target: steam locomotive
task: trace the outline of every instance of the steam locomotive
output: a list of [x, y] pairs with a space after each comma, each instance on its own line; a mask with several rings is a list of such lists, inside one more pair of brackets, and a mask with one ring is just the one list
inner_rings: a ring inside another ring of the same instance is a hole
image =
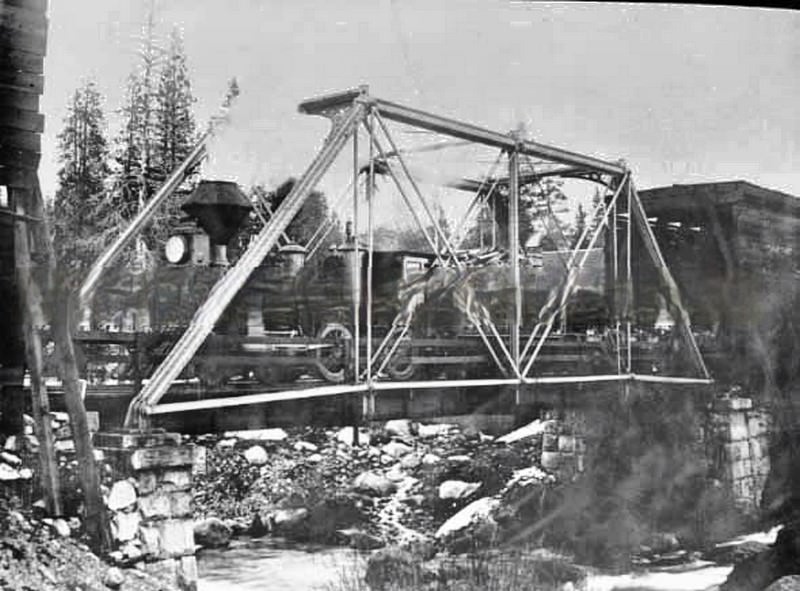
[[[287, 243], [271, 255], [254, 271], [244, 289], [237, 295], [182, 377], [216, 388], [236, 383], [255, 383], [279, 388], [300, 381], [344, 382], [365, 371], [367, 353], [373, 353], [373, 371], [394, 380], [497, 377], [503, 372], [486, 348], [477, 319], [496, 328], [496, 335], [507, 342], [513, 315], [514, 289], [507, 257], [501, 252], [464, 256], [459, 272], [438, 264], [434, 254], [404, 250], [373, 251], [372, 255], [350, 235], [322, 255], [308, 259], [304, 246]], [[227, 265], [227, 249], [252, 205], [233, 183], [204, 180], [182, 208], [194, 218], [167, 241], [161, 262], [127, 298], [96, 299], [96, 304], [110, 312], [134, 308], [139, 323], [146, 318], [145, 327], [126, 327], [137, 333], [136, 353], [120, 365], [119, 380], [148, 375], [166, 355]], [[608, 312], [603, 247], [590, 252], [573, 300], [556, 332], [541, 352], [550, 373], [605, 372], [615, 368], [607, 323]], [[523, 318], [534, 319], [563, 276], [566, 252], [530, 252], [521, 263]], [[92, 374], [91, 359], [110, 359], [96, 352], [110, 340], [93, 330], [82, 337], [87, 373]], [[354, 293], [354, 273], [360, 273], [360, 293]], [[356, 369], [354, 341], [358, 341], [359, 364]]]

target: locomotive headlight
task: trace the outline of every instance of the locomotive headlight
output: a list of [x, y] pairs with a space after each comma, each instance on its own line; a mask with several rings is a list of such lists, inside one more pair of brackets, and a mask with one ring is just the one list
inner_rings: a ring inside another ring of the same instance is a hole
[[168, 262], [172, 264], [181, 264], [188, 261], [190, 252], [188, 238], [184, 235], [172, 235], [166, 242], [164, 249], [165, 256]]

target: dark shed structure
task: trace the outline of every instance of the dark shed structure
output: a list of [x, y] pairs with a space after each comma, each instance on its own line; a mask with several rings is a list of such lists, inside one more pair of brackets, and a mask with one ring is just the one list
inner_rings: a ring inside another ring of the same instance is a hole
[[[640, 196], [664, 256], [682, 291], [696, 331], [707, 334], [706, 343], [717, 349], [721, 359], [718, 370], [767, 373], [779, 381], [781, 368], [785, 365], [781, 357], [787, 344], [782, 342], [781, 331], [798, 319], [797, 303], [800, 284], [800, 198], [741, 180], [735, 181], [670, 186], [640, 191]], [[653, 302], [654, 277], [649, 266], [640, 260], [635, 284], [643, 305], [639, 312], [647, 312], [647, 302]]]

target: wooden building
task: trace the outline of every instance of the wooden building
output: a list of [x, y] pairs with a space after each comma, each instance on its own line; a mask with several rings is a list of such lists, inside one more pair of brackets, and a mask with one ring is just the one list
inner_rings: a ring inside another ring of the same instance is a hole
[[[743, 181], [731, 181], [688, 185], [676, 185], [641, 191], [640, 196], [661, 249], [686, 301], [694, 329], [709, 351], [718, 378], [748, 382], [755, 375], [769, 375], [779, 383], [787, 362], [784, 357], [793, 345], [781, 336], [783, 330], [797, 323], [800, 313], [797, 307], [800, 284], [800, 198]], [[656, 281], [652, 269], [640, 258], [635, 286], [640, 298], [639, 314], [653, 313]], [[718, 363], [713, 362], [713, 350], [717, 351]]]
[[[3, 421], [14, 420], [22, 400], [22, 379], [25, 360], [21, 309], [19, 299], [15, 232], [24, 232], [37, 222], [32, 207], [32, 196], [39, 191], [37, 171], [40, 159], [41, 136], [44, 126], [44, 117], [39, 112], [39, 102], [43, 89], [43, 67], [47, 35], [47, 0], [0, 0], [0, 336], [0, 378]], [[6, 429], [14, 431], [14, 425], [4, 425]], [[20, 221], [26, 222], [21, 229]]]

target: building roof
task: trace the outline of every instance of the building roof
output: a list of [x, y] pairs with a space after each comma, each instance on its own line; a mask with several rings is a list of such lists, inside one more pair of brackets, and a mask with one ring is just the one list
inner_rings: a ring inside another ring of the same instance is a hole
[[716, 204], [728, 204], [741, 203], [760, 208], [765, 208], [783, 212], [794, 215], [800, 214], [800, 198], [790, 194], [766, 188], [744, 180], [687, 184], [676, 184], [669, 186], [654, 188], [638, 191], [643, 203], [648, 210], [673, 207], [696, 207], [701, 205], [700, 200], [710, 200]]

